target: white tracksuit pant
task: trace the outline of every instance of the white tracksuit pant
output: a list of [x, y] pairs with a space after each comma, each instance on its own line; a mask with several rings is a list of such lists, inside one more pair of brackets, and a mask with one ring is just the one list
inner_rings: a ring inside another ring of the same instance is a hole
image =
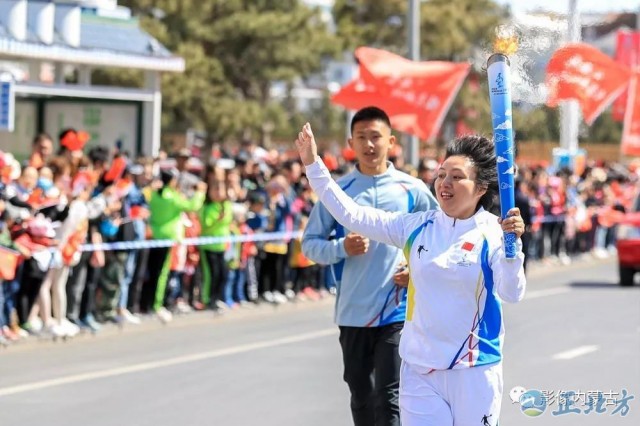
[[503, 386], [501, 363], [468, 368], [448, 370], [437, 370], [427, 374], [419, 373], [404, 361], [401, 368], [400, 397], [401, 422], [403, 426], [497, 426], [501, 405]]

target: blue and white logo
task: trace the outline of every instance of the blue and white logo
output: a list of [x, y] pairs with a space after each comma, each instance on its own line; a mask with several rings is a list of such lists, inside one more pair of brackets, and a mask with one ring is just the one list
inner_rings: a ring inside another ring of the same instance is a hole
[[532, 389], [523, 393], [519, 398], [519, 402], [521, 406], [521, 411], [527, 416], [532, 417], [536, 417], [542, 415], [545, 411], [547, 407], [547, 399], [545, 395], [539, 390]]

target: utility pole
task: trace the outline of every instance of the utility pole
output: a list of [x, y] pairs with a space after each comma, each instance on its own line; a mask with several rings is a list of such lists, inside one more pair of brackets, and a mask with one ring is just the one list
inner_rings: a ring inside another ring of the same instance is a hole
[[[408, 40], [408, 58], [415, 61], [420, 61], [420, 0], [408, 0], [409, 4], [407, 16]], [[420, 146], [418, 136], [409, 135], [408, 152], [408, 163], [417, 168], [419, 161], [419, 150]]]
[[[565, 101], [561, 104], [560, 115], [560, 147], [567, 150], [570, 156], [576, 155], [578, 148], [578, 140], [579, 122], [580, 114], [578, 102], [574, 100]], [[572, 43], [581, 41], [581, 33], [580, 18], [577, 6], [577, 0], [569, 0], [569, 12], [567, 20], [568, 26], [568, 33], [567, 42]]]

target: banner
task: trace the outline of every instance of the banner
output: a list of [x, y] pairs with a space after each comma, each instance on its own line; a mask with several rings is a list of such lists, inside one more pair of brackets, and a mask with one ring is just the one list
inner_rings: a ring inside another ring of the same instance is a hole
[[[617, 35], [617, 40], [615, 58], [616, 62], [635, 70], [635, 66], [640, 66], [640, 32], [635, 32], [628, 30], [618, 30]], [[614, 120], [622, 122], [625, 116], [625, 111], [627, 104], [627, 96], [628, 92], [626, 89], [613, 103], [612, 115]]]
[[573, 99], [578, 101], [581, 107], [585, 121], [588, 125], [592, 124], [600, 113], [618, 96], [627, 88], [631, 77], [631, 70], [615, 61], [592, 46], [580, 43], [573, 43], [558, 49], [552, 56], [547, 67], [546, 83], [548, 90], [547, 104], [552, 107], [558, 106], [559, 101]]
[[373, 105], [383, 109], [390, 116], [392, 127], [397, 130], [414, 135], [422, 139], [429, 139], [436, 136], [448, 110], [470, 69], [470, 64], [434, 61], [424, 62], [415, 62], [387, 51], [366, 47], [362, 47], [355, 50], [355, 55], [359, 62], [359, 76], [345, 86], [332, 97], [332, 102], [354, 110]]
[[634, 156], [640, 156], [640, 71], [636, 71], [633, 77], [629, 87], [621, 145], [621, 151], [623, 155]]

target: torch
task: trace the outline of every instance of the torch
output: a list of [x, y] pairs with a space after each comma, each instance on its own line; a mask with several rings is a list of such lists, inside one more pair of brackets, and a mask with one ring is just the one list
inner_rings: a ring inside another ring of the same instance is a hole
[[[497, 168], [501, 214], [504, 220], [507, 216], [507, 212], [515, 206], [514, 182], [515, 166], [515, 160], [514, 145], [512, 129], [512, 112], [510, 78], [510, 62], [507, 54], [515, 52], [517, 46], [515, 36], [508, 39], [499, 39], [494, 46], [494, 50], [500, 52], [492, 54], [487, 61], [487, 68], [494, 143], [497, 161]], [[515, 233], [504, 232], [504, 239], [505, 255], [508, 260], [516, 257], [516, 237]]]

